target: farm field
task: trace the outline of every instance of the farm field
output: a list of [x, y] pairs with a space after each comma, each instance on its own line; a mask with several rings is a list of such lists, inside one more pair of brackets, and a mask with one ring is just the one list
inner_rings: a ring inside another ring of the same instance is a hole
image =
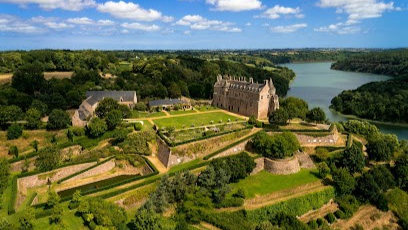
[[240, 188], [244, 190], [248, 198], [254, 198], [252, 197], [263, 195], [290, 188], [317, 181], [320, 179], [315, 175], [313, 170], [303, 170], [295, 174], [289, 175], [274, 175], [266, 171], [262, 171], [255, 175], [249, 176], [235, 184], [230, 185], [233, 187], [232, 193], [236, 192]]
[[188, 115], [184, 116], [174, 117], [155, 119], [154, 122], [158, 127], [168, 127], [172, 126], [176, 128], [177, 129], [183, 128], [183, 124], [185, 127], [189, 127], [193, 125], [196, 126], [208, 125], [213, 121], [215, 125], [215, 123], [219, 123], [220, 120], [223, 123], [227, 122], [229, 118], [231, 121], [235, 121], [236, 119], [241, 120], [234, 116], [221, 112], [212, 112], [214, 113], [196, 114]]

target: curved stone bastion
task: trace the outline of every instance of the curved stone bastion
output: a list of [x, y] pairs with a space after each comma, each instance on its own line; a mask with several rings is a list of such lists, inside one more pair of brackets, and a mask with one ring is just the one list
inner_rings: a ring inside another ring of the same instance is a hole
[[284, 175], [293, 174], [299, 172], [301, 169], [297, 156], [292, 156], [294, 157], [283, 159], [275, 159], [273, 160], [268, 158], [264, 158], [264, 170], [265, 170], [273, 174]]

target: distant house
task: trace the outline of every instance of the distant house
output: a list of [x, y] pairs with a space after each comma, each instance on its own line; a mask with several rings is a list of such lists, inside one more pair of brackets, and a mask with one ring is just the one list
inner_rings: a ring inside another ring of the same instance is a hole
[[163, 99], [159, 100], [155, 100], [149, 101], [148, 105], [150, 109], [156, 108], [158, 107], [161, 109], [171, 108], [175, 106], [176, 105], [180, 105], [182, 109], [187, 109], [191, 108], [191, 106], [189, 102], [179, 99]]
[[101, 101], [105, 98], [111, 98], [119, 102], [119, 104], [127, 105], [129, 108], [133, 108], [137, 101], [136, 91], [88, 91], [86, 94], [86, 100], [83, 101], [78, 110], [76, 110], [74, 115], [72, 118], [72, 122], [73, 126], [85, 127], [89, 118], [93, 116], [96, 109], [100, 101]]

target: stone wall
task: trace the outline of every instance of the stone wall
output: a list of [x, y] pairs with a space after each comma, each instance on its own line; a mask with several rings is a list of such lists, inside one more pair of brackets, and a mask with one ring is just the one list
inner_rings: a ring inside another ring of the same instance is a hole
[[310, 169], [316, 168], [315, 167], [314, 163], [308, 154], [304, 152], [298, 152], [296, 155], [297, 159], [298, 157], [299, 163], [301, 168]]
[[265, 159], [263, 158], [258, 158], [256, 159], [255, 160], [256, 165], [255, 168], [253, 170], [250, 175], [254, 175], [258, 173], [263, 170], [264, 170], [264, 165]]
[[111, 170], [115, 167], [115, 160], [113, 159], [109, 161], [85, 172], [80, 174], [65, 181], [65, 182], [69, 182], [82, 179], [88, 177], [89, 177], [107, 172]]
[[263, 158], [265, 159], [264, 164], [264, 169], [272, 174], [285, 175], [293, 174], [299, 172], [301, 168], [298, 160], [296, 156], [293, 157], [289, 159], [277, 160], [272, 160], [267, 158]]
[[168, 166], [169, 160], [169, 158], [171, 154], [171, 150], [163, 140], [159, 137], [157, 137], [158, 148], [157, 151], [157, 156], [160, 161], [166, 167], [170, 167]]
[[221, 158], [219, 157], [224, 157], [240, 153], [240, 152], [244, 151], [247, 144], [249, 140], [247, 140], [243, 142], [222, 152], [211, 158], [209, 159]]
[[309, 144], [316, 145], [324, 145], [322, 146], [331, 145], [335, 145], [337, 142], [339, 138], [339, 134], [336, 127], [334, 127], [333, 132], [333, 133], [326, 136], [319, 137], [315, 137], [306, 135], [299, 134], [295, 134], [297, 138], [301, 145], [311, 145]]

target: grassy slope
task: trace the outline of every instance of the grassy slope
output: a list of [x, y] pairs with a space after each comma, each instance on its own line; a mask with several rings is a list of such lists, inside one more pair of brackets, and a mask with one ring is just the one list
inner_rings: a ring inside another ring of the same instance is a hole
[[263, 195], [281, 190], [290, 188], [317, 181], [320, 179], [312, 173], [314, 172], [310, 170], [301, 170], [300, 172], [295, 174], [289, 175], [274, 175], [265, 171], [261, 171], [261, 172], [255, 175], [250, 176], [243, 180], [242, 180], [235, 184], [232, 184], [233, 189], [233, 193], [241, 187], [246, 193], [248, 198], [252, 198], [258, 195]]
[[215, 113], [195, 114], [184, 116], [158, 119], [154, 120], [154, 123], [159, 127], [168, 127], [173, 126], [180, 130], [184, 124], [186, 127], [190, 127], [193, 123], [197, 128], [197, 126], [201, 126], [202, 124], [207, 125], [209, 125], [212, 120], [214, 123], [218, 123], [219, 120], [222, 120], [222, 122], [226, 122], [229, 118], [231, 121], [235, 121], [236, 117], [227, 114], [222, 112], [213, 112]]

